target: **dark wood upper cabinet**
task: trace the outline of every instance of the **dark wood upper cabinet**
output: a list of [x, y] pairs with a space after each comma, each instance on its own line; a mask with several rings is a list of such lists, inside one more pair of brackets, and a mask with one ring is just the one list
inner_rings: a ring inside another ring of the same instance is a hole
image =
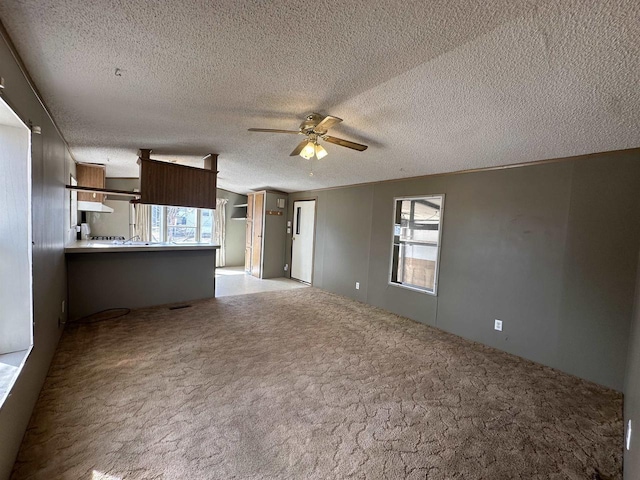
[[[106, 168], [104, 165], [94, 164], [88, 164], [78, 163], [76, 166], [76, 175], [78, 186], [87, 187], [91, 187], [103, 189], [105, 188], [105, 176]], [[78, 192], [78, 201], [101, 202], [106, 198], [105, 194], [93, 192]]]
[[217, 155], [212, 154], [205, 158], [205, 169], [174, 164], [140, 157], [138, 161], [140, 168], [140, 203], [147, 204], [177, 206], [216, 209], [217, 159]]

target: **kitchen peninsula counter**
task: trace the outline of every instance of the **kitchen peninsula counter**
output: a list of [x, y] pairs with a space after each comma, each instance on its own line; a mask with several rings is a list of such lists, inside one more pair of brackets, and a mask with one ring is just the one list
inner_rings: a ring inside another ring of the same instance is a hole
[[219, 248], [219, 245], [191, 243], [180, 243], [136, 242], [98, 241], [85, 240], [87, 241], [78, 241], [68, 244], [65, 248], [65, 253], [103, 253], [126, 252], [131, 252], [172, 251], [201, 250], [214, 250]]
[[110, 241], [78, 241], [65, 246], [67, 268], [69, 317], [71, 321], [105, 310], [115, 308], [139, 308], [215, 297], [215, 262], [217, 245], [199, 244], [149, 243], [145, 242], [117, 243]]

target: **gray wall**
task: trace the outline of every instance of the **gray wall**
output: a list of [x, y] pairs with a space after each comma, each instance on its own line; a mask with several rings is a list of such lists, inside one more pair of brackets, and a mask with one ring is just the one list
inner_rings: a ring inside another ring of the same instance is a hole
[[199, 249], [197, 250], [165, 250], [140, 252], [134, 251], [77, 253], [67, 254], [69, 313], [69, 320], [72, 321], [107, 309], [118, 308], [138, 308], [214, 297], [215, 285], [215, 249]]
[[24, 433], [62, 331], [58, 326], [62, 301], [66, 299], [66, 276], [63, 249], [65, 242], [73, 236], [70, 228], [69, 193], [64, 187], [75, 167], [64, 143], [28, 85], [4, 40], [0, 40], [0, 76], [4, 77], [6, 87], [1, 95], [26, 124], [30, 121], [42, 127], [42, 134], [32, 136], [32, 210], [33, 264], [34, 342], [33, 349], [10, 395], [0, 409], [0, 478], [8, 478]]
[[624, 409], [625, 429], [630, 419], [632, 422], [632, 431], [633, 433], [629, 452], [625, 447], [624, 456], [624, 476], [625, 480], [634, 480], [640, 478], [640, 260], [639, 258], [634, 310], [630, 335], [628, 360], [624, 391], [625, 393]]
[[[490, 171], [427, 177], [327, 190], [290, 194], [288, 213], [290, 219], [295, 199], [318, 198], [313, 285], [344, 295], [619, 390], [623, 388], [629, 327], [632, 312], [640, 227], [636, 220], [640, 213], [640, 149], [577, 158], [560, 162]], [[438, 297], [388, 285], [394, 196], [445, 194]], [[493, 330], [493, 319], [504, 320], [503, 332]], [[288, 238], [287, 258], [290, 262], [290, 242]], [[360, 290], [355, 289], [355, 281], [360, 282]]]
[[[284, 277], [285, 273], [284, 267], [285, 263], [285, 251], [286, 229], [287, 194], [279, 192], [267, 191], [264, 198], [263, 232], [262, 267], [261, 279]], [[278, 208], [277, 200], [281, 198], [285, 199], [285, 209]], [[284, 215], [276, 215], [266, 214], [267, 211], [278, 212], [282, 212]]]
[[[314, 248], [313, 285], [335, 293], [347, 296], [363, 302], [367, 302], [367, 291], [370, 261], [370, 249], [372, 217], [373, 185], [289, 194], [288, 209], [289, 218], [292, 222], [294, 201], [316, 199], [316, 235]], [[286, 238], [286, 262], [291, 264], [291, 234]], [[355, 290], [355, 282], [360, 282], [360, 290]]]
[[234, 205], [247, 204], [247, 196], [220, 189], [217, 189], [217, 198], [224, 198], [228, 199], [225, 215], [226, 221], [226, 239], [225, 243], [226, 255], [226, 266], [244, 266], [245, 257], [246, 231], [246, 220], [235, 220], [231, 218], [235, 210]]

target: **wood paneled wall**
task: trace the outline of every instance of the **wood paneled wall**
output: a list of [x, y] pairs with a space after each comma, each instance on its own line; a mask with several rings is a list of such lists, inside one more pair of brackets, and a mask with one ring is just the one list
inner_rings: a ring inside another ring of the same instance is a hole
[[143, 158], [139, 158], [141, 186], [141, 196], [140, 203], [148, 204], [193, 207], [215, 209], [216, 202], [217, 169], [214, 165], [211, 170], [180, 165]]

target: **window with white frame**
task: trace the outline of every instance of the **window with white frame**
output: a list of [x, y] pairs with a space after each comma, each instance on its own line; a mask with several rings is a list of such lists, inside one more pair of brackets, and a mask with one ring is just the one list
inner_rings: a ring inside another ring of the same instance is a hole
[[33, 301], [31, 207], [31, 131], [1, 97], [0, 99], [0, 209], [2, 213], [0, 217], [0, 407], [8, 396], [33, 345]]
[[394, 227], [392, 245], [392, 253], [390, 279], [391, 284], [429, 293], [435, 295], [437, 291], [438, 277], [438, 266], [440, 249], [442, 218], [444, 203], [444, 195], [431, 195], [429, 196], [398, 198], [394, 198]]
[[197, 243], [212, 243], [213, 238], [214, 218], [214, 211], [209, 209], [204, 209], [188, 207], [166, 206], [152, 205], [150, 215], [151, 227], [150, 229], [152, 242]]

